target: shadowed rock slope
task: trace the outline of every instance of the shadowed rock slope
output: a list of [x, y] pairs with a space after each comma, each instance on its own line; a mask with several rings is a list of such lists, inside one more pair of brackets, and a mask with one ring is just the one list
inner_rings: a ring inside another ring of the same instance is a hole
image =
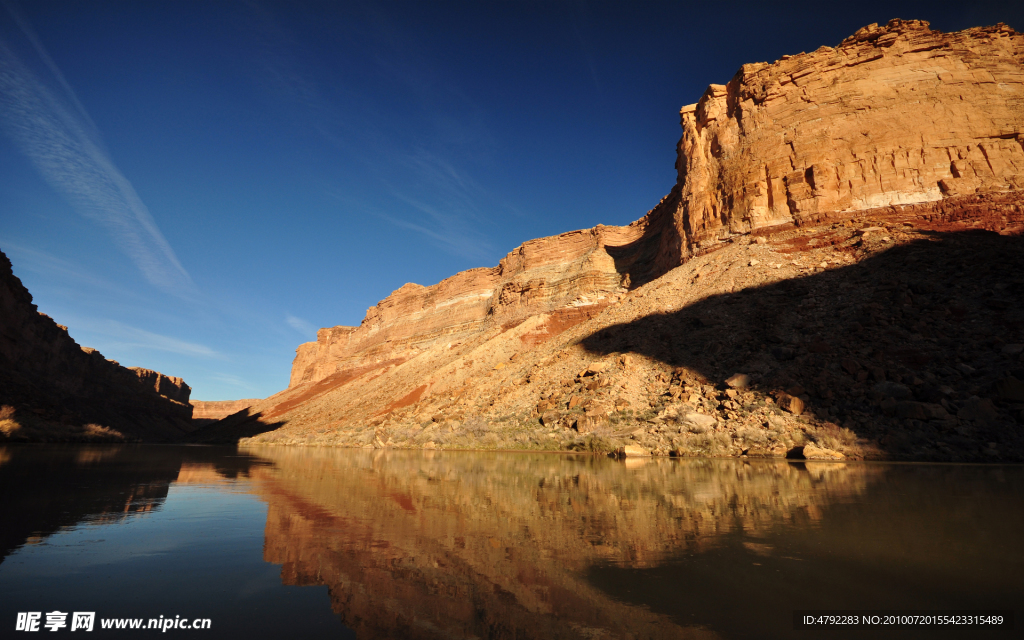
[[69, 335], [67, 329], [38, 311], [28, 291], [14, 274], [9, 259], [0, 251], [0, 441], [111, 441], [134, 440], [166, 441], [182, 438], [191, 428], [192, 407], [189, 403], [190, 387], [181, 379], [143, 368], [125, 368], [91, 348], [79, 346]]
[[1019, 239], [1024, 219], [1024, 37], [1003, 24], [944, 35], [920, 21], [892, 21], [884, 27], [870, 25], [836, 46], [743, 67], [727, 85], [711, 85], [697, 104], [682, 108], [676, 186], [653, 210], [632, 225], [577, 231], [524, 243], [493, 268], [469, 270], [430, 287], [407, 284], [369, 310], [361, 326], [321, 329], [316, 342], [299, 346], [288, 389], [204, 430], [206, 439], [252, 437], [255, 442], [312, 443], [373, 447], [574, 448], [685, 455], [785, 455], [824, 459], [861, 458], [1004, 460], [1024, 458], [1020, 425], [1024, 408]]

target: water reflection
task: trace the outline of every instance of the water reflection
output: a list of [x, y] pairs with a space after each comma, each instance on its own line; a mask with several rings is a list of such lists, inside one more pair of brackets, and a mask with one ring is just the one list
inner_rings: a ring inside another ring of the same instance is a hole
[[[797, 608], [1019, 608], [1024, 532], [1024, 467], [1012, 466], [893, 465], [733, 460], [653, 460], [618, 462], [599, 457], [538, 454], [377, 451], [268, 447], [235, 451], [218, 447], [0, 447], [0, 527], [3, 555], [83, 523], [119, 525], [188, 494], [169, 490], [194, 486], [267, 504], [263, 528], [263, 561], [281, 566], [280, 581], [287, 586], [326, 585], [333, 614], [359, 638], [619, 638], [701, 638], [792, 637], [791, 614]], [[187, 574], [201, 545], [182, 546], [174, 564]], [[225, 605], [222, 630], [238, 612]], [[188, 583], [188, 575], [162, 577], [170, 584]]]
[[827, 505], [851, 501], [864, 492], [879, 468], [866, 466], [765, 464], [728, 460], [685, 461], [653, 460], [635, 467], [602, 458], [519, 454], [463, 454], [375, 451], [359, 451], [340, 456], [328, 449], [264, 448], [255, 453], [275, 463], [254, 473], [254, 488], [270, 505], [266, 533], [266, 561], [283, 564], [282, 579], [295, 584], [328, 584], [335, 612], [361, 637], [695, 637], [719, 637], [705, 625], [694, 627], [670, 611], [658, 612], [631, 604], [587, 575], [594, 566], [653, 568], [679, 555], [712, 551], [730, 534], [764, 535], [776, 528], [815, 526]]
[[200, 467], [220, 479], [236, 477], [254, 466], [268, 463], [251, 456], [225, 455], [226, 451], [208, 447], [143, 447], [128, 445], [34, 445], [30, 446], [0, 446], [0, 562], [22, 544], [40, 541], [63, 528], [79, 525], [123, 522], [134, 515], [150, 512], [164, 503], [170, 486], [178, 479], [185, 461], [193, 467]]

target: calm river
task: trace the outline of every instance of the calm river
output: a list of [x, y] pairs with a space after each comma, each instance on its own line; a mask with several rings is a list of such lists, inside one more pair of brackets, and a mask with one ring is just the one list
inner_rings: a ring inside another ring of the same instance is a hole
[[[0, 446], [0, 637], [87, 637], [303, 638], [796, 638], [1021, 637], [1022, 619], [1012, 629], [981, 626], [794, 628], [794, 611], [1014, 611], [1019, 619], [1024, 601], [1024, 466], [849, 464], [724, 459], [620, 461], [599, 457], [546, 454], [383, 451], [334, 449], [141, 446]], [[76, 612], [93, 615], [93, 632], [71, 628]], [[161, 629], [102, 628], [137, 621], [144, 627], [153, 619]]]

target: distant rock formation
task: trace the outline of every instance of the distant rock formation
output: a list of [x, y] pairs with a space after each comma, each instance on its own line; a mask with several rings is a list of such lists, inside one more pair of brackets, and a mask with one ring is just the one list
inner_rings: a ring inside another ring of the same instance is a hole
[[193, 406], [192, 423], [197, 427], [206, 425], [217, 421], [247, 408], [257, 402], [257, 399], [242, 399], [240, 400], [218, 401], [203, 401], [193, 400], [189, 403]]
[[176, 439], [191, 429], [192, 408], [189, 403], [190, 387], [181, 379], [143, 368], [125, 368], [91, 348], [79, 346], [69, 335], [66, 327], [56, 324], [49, 316], [38, 312], [30, 294], [13, 272], [10, 260], [0, 251], [0, 441], [127, 440], [141, 439], [162, 441]]
[[[524, 243], [493, 268], [468, 270], [429, 287], [407, 283], [368, 311], [360, 326], [327, 328], [297, 350], [288, 389], [227, 420], [221, 434], [255, 435], [253, 442], [309, 442], [365, 446], [557, 448], [631, 446], [665, 454], [794, 455], [988, 460], [1024, 458], [1024, 440], [1005, 430], [1024, 415], [1014, 393], [991, 390], [1019, 384], [1020, 290], [1006, 275], [1015, 269], [1024, 211], [1024, 37], [1003, 24], [943, 35], [922, 21], [895, 21], [862, 29], [837, 45], [767, 63], [745, 64], [728, 84], [710, 86], [698, 103], [682, 108], [676, 184], [655, 208], [631, 225], [576, 231]], [[922, 388], [915, 401], [944, 408], [897, 412], [872, 403], [868, 377]], [[779, 280], [815, 275], [814, 283], [795, 290], [816, 292], [807, 309], [793, 309]], [[797, 415], [845, 438], [845, 443], [807, 442]], [[976, 336], [959, 347], [931, 334], [955, 329], [967, 317]], [[825, 308], [845, 309], [853, 300], [864, 307], [862, 321], [818, 317]], [[839, 355], [878, 360], [876, 370], [840, 371]], [[912, 284], [921, 309], [905, 296], [872, 301], [875, 283], [889, 293]], [[757, 390], [725, 388], [724, 380], [736, 373], [755, 374]], [[968, 229], [995, 232], [1000, 236], [950, 238], [945, 251], [931, 240]], [[962, 256], [978, 250], [1005, 262], [998, 273]], [[965, 406], [987, 394], [996, 402], [983, 420]], [[942, 378], [970, 359], [977, 378]], [[977, 351], [988, 335], [1007, 345], [1007, 352]], [[714, 419], [715, 427], [687, 422], [694, 411]], [[747, 429], [769, 429], [773, 436], [739, 435]], [[941, 315], [939, 323], [921, 317], [922, 309]], [[939, 341], [910, 349], [906, 340]]]

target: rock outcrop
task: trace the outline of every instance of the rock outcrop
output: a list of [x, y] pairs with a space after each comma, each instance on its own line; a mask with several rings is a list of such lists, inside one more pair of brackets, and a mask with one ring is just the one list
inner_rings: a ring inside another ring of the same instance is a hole
[[[312, 442], [366, 446], [585, 448], [613, 450], [630, 444], [656, 454], [795, 455], [807, 445], [846, 456], [984, 460], [1024, 458], [1024, 440], [1006, 425], [1024, 418], [1023, 407], [991, 390], [1024, 378], [1012, 358], [979, 351], [990, 338], [1011, 346], [1024, 343], [1021, 292], [1012, 279], [1024, 217], [1024, 36], [1003, 25], [943, 35], [920, 21], [892, 21], [882, 28], [872, 24], [837, 46], [745, 67], [726, 85], [712, 85], [697, 104], [682, 108], [676, 185], [648, 215], [626, 227], [599, 227], [527, 242], [491, 269], [473, 269], [428, 287], [408, 283], [369, 310], [360, 326], [323, 329], [297, 351], [289, 387], [212, 430], [265, 442]], [[947, 441], [921, 425], [933, 418], [893, 415], [869, 400], [868, 380], [906, 383], [933, 405], [938, 398], [923, 389], [970, 360], [982, 376], [946, 380], [943, 411], [957, 417], [931, 427], [951, 434]], [[811, 316], [783, 304], [789, 295], [780, 280], [812, 277], [816, 301]], [[922, 307], [909, 309], [903, 296], [870, 302], [878, 282], [887, 293], [911, 285], [910, 277]], [[820, 354], [876, 360], [878, 372], [846, 371]], [[929, 332], [955, 331], [965, 317], [974, 335], [960, 348]], [[853, 299], [871, 317], [825, 319], [822, 308], [846, 308]], [[926, 360], [899, 355], [917, 338], [937, 341]], [[994, 403], [983, 419], [966, 404], [987, 393]], [[736, 372], [754, 380], [750, 389], [723, 385]], [[982, 262], [998, 256], [1004, 266], [992, 272]], [[922, 318], [921, 310], [942, 314], [939, 323]], [[973, 251], [985, 252], [980, 261], [961, 258]], [[700, 413], [701, 421], [678, 419]]]
[[240, 399], [242, 400], [218, 401], [203, 401], [193, 400], [189, 402], [193, 408], [192, 419], [193, 424], [197, 426], [204, 426], [248, 408], [258, 401], [258, 399]]
[[677, 164], [680, 196], [674, 217], [684, 253], [725, 236], [788, 223], [801, 223], [884, 206], [937, 201], [949, 196], [1024, 189], [1024, 37], [1005, 25], [946, 34], [928, 29], [928, 22], [892, 20], [885, 28], [870, 24], [836, 46], [785, 58], [774, 63], [745, 64], [727, 85], [711, 85], [698, 102], [681, 109], [682, 136]]
[[91, 348], [79, 346], [70, 336], [66, 327], [56, 324], [50, 317], [38, 312], [31, 295], [16, 276], [6, 255], [0, 252], [0, 413], [0, 440], [122, 440], [127, 439], [168, 440], [180, 437], [190, 430], [192, 408], [189, 402], [190, 387], [181, 379], [143, 368], [125, 368]]
[[437, 344], [459, 342], [490, 327], [516, 325], [528, 317], [549, 314], [545, 327], [554, 332], [590, 317], [621, 296], [630, 284], [623, 277], [616, 250], [641, 240], [648, 225], [646, 220], [624, 227], [599, 227], [526, 242], [501, 260], [497, 267], [474, 269], [460, 273], [430, 287], [407, 283], [369, 310], [359, 328], [341, 326], [319, 330], [316, 342], [303, 344], [297, 350], [289, 386], [316, 381], [338, 373], [359, 373], [366, 369], [400, 363]]

